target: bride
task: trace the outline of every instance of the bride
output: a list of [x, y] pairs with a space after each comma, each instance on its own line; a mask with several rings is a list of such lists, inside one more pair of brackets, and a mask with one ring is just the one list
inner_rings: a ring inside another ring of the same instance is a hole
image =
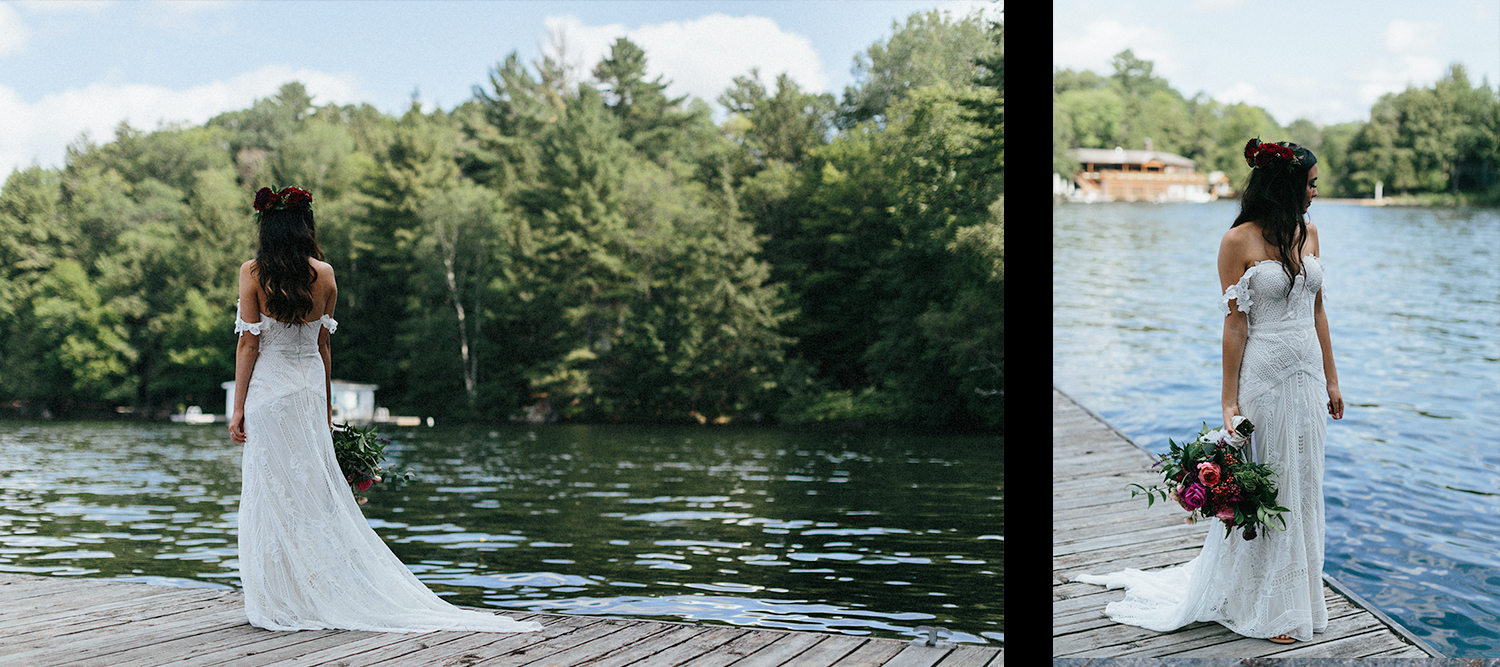
[[338, 327], [332, 316], [338, 294], [331, 266], [323, 261], [317, 241], [310, 193], [290, 186], [277, 192], [263, 187], [254, 198], [260, 232], [258, 255], [240, 268], [234, 406], [229, 428], [232, 441], [244, 444], [242, 492], [238, 517], [238, 555], [247, 616], [252, 625], [271, 630], [336, 629], [400, 632], [452, 631], [527, 632], [543, 629], [540, 624], [455, 607], [441, 600], [408, 570], [367, 524], [336, 462], [330, 432], [332, 410], [328, 399], [331, 376], [330, 336]]
[[1244, 154], [1253, 171], [1242, 198], [1241, 212], [1221, 241], [1218, 269], [1222, 290], [1220, 309], [1224, 315], [1222, 407], [1226, 430], [1235, 415], [1243, 415], [1255, 425], [1250, 451], [1254, 460], [1276, 469], [1280, 503], [1288, 509], [1286, 532], [1267, 530], [1255, 539], [1211, 528], [1201, 554], [1186, 565], [1151, 572], [1129, 569], [1112, 574], [1078, 576], [1077, 581], [1128, 589], [1125, 599], [1107, 605], [1106, 612], [1116, 622], [1167, 632], [1197, 621], [1218, 622], [1241, 635], [1283, 643], [1309, 640], [1326, 629], [1328, 616], [1322, 588], [1324, 524], [1322, 485], [1326, 420], [1320, 415], [1324, 407], [1333, 418], [1342, 419], [1344, 406], [1337, 378], [1325, 310], [1318, 229], [1303, 217], [1316, 194], [1317, 160], [1313, 152], [1293, 143], [1263, 144], [1252, 138]]

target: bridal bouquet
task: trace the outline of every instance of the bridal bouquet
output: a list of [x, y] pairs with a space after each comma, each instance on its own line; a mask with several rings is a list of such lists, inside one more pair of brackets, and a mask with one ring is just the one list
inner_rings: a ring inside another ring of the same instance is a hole
[[[1236, 415], [1233, 421], [1234, 433], [1226, 433], [1223, 428], [1210, 429], [1206, 423], [1194, 439], [1181, 444], [1169, 439], [1170, 453], [1161, 455], [1161, 461], [1155, 465], [1162, 468], [1165, 488], [1155, 485], [1148, 488], [1132, 483], [1132, 497], [1145, 493], [1150, 507], [1158, 494], [1164, 502], [1169, 496], [1190, 513], [1189, 522], [1211, 517], [1223, 521], [1227, 536], [1234, 527], [1244, 527], [1244, 540], [1253, 540], [1261, 527], [1285, 530], [1285, 520], [1281, 515], [1289, 511], [1277, 503], [1278, 488], [1270, 479], [1276, 473], [1268, 465], [1251, 462], [1244, 448], [1255, 426], [1247, 419]], [[1280, 529], [1271, 524], [1273, 520], [1281, 524]]]
[[[384, 448], [389, 444], [389, 440], [378, 436], [373, 426], [362, 429], [346, 424], [334, 424], [332, 432], [333, 443], [337, 461], [359, 504], [363, 505], [368, 499], [358, 493], [368, 490], [372, 485], [383, 481], [382, 473], [389, 473], [383, 466], [385, 462]], [[410, 471], [394, 475], [394, 479], [409, 480], [415, 474]]]

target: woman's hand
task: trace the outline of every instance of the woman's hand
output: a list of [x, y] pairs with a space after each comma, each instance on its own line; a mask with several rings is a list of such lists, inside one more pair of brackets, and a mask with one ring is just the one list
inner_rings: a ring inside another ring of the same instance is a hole
[[1342, 418], [1344, 410], [1344, 404], [1338, 384], [1335, 382], [1327, 384], [1327, 391], [1329, 398], [1328, 407], [1330, 415], [1336, 420]]
[[245, 444], [246, 438], [244, 424], [244, 415], [240, 412], [236, 412], [231, 419], [228, 427], [231, 439], [234, 443]]
[[1223, 406], [1224, 429], [1228, 433], [1234, 433], [1233, 422], [1233, 417], [1241, 414], [1237, 404]]

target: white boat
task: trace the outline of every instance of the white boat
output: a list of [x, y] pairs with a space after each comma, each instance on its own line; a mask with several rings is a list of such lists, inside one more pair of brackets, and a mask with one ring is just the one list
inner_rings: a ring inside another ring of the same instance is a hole
[[180, 423], [199, 424], [210, 424], [221, 420], [219, 416], [211, 414], [204, 414], [200, 406], [193, 405], [187, 408], [184, 413], [171, 415], [171, 421]]

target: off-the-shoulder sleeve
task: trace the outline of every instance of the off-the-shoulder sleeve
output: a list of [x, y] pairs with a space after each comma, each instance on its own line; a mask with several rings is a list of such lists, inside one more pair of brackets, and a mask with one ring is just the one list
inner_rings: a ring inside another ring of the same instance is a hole
[[252, 323], [246, 322], [236, 316], [235, 327], [235, 335], [243, 335], [243, 332], [248, 332], [254, 335], [261, 335], [262, 331], [263, 322], [256, 322]]
[[330, 334], [335, 333], [338, 325], [337, 321], [325, 314], [319, 318], [318, 322], [323, 326], [327, 328]]
[[1237, 283], [1228, 287], [1219, 300], [1219, 308], [1221, 315], [1226, 317], [1230, 314], [1229, 301], [1236, 300], [1237, 308], [1240, 312], [1248, 313], [1253, 303], [1253, 291], [1249, 286], [1249, 279], [1252, 272], [1256, 270], [1259, 265], [1251, 265], [1244, 273]]
[[238, 316], [240, 303], [237, 299], [236, 306], [236, 313], [234, 333], [239, 336], [248, 331], [251, 334], [258, 336], [262, 333], [263, 322], [246, 322]]

